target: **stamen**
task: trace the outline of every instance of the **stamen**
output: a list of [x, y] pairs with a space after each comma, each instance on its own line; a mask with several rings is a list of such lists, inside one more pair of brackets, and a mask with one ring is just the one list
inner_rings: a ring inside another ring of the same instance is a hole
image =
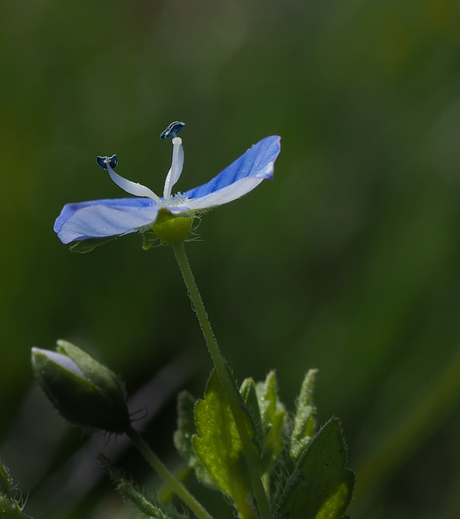
[[182, 172], [184, 160], [184, 153], [182, 145], [182, 139], [178, 137], [174, 137], [172, 141], [173, 145], [173, 151], [172, 162], [171, 167], [167, 175], [165, 182], [163, 195], [164, 199], [168, 199], [171, 197], [171, 193], [172, 187], [176, 184], [179, 179]]
[[170, 137], [176, 137], [178, 132], [185, 126], [185, 123], [184, 123], [180, 121], [174, 121], [161, 133], [160, 138], [162, 139], [166, 139]]
[[113, 157], [97, 157], [97, 164], [104, 169], [107, 170], [113, 182], [126, 192], [135, 196], [143, 197], [147, 197], [152, 199], [159, 203], [161, 202], [159, 197], [155, 193], [145, 186], [128, 180], [116, 173], [113, 168], [114, 168], [118, 165], [118, 161], [116, 155], [111, 156]]
[[97, 156], [96, 161], [97, 163], [102, 169], [107, 170], [107, 164], [108, 164], [114, 169], [117, 167], [118, 163], [117, 155], [115, 154], [110, 157], [104, 156]]

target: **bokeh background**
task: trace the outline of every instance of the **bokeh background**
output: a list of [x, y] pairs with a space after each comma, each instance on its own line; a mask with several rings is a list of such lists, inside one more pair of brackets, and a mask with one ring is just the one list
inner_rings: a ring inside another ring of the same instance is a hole
[[[26, 511], [38, 518], [130, 518], [134, 512], [113, 491], [97, 464], [76, 482], [71, 473], [87, 461], [88, 437], [66, 426], [36, 389], [30, 366], [30, 347], [53, 348], [57, 338], [72, 340], [123, 375], [132, 396], [148, 383], [147, 397], [136, 410], [149, 415], [138, 423], [167, 462], [180, 467], [171, 440], [175, 417], [175, 391], [186, 387], [200, 396], [211, 365], [171, 251], [166, 246], [142, 251], [140, 235], [127, 236], [84, 255], [70, 253], [55, 237], [51, 225], [65, 202], [124, 196], [95, 163], [96, 155], [118, 153], [120, 173], [161, 193], [172, 146], [157, 137], [172, 120], [184, 120], [185, 169], [177, 189], [184, 191], [207, 181], [258, 140], [273, 133], [283, 136], [274, 182], [266, 182], [245, 198], [205, 215], [199, 230], [201, 241], [190, 243], [187, 250], [220, 343], [239, 381], [248, 375], [261, 380], [269, 369], [277, 369], [281, 397], [291, 408], [304, 374], [311, 367], [320, 368], [315, 396], [320, 424], [333, 415], [340, 416], [349, 448], [349, 462], [358, 478], [351, 518], [456, 518], [460, 516], [460, 6], [456, 0], [107, 0], [0, 2], [0, 213], [2, 222], [0, 268], [0, 454], [28, 501]], [[119, 460], [140, 482], [149, 472], [142, 460], [128, 461], [129, 453]], [[210, 507], [222, 518], [223, 498], [205, 493]], [[107, 449], [124, 450], [122, 438], [108, 440]]]

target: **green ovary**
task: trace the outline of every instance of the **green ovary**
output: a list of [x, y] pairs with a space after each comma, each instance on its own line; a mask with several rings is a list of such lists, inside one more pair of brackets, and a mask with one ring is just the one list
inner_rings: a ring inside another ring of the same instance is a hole
[[152, 227], [152, 230], [159, 239], [165, 243], [174, 243], [183, 241], [188, 236], [192, 229], [193, 217], [187, 216], [174, 216], [168, 210], [163, 209], [159, 211], [157, 219], [155, 223]]

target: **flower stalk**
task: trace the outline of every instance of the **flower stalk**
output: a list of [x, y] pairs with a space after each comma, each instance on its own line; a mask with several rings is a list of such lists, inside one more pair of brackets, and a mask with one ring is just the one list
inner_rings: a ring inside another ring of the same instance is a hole
[[258, 460], [252, 441], [245, 426], [242, 408], [243, 402], [240, 394], [229, 372], [216, 340], [202, 299], [184, 249], [184, 242], [172, 244], [175, 255], [196, 314], [223, 390], [227, 396], [242, 444], [250, 479], [261, 519], [270, 519], [271, 515], [268, 501], [261, 477]]
[[169, 486], [174, 493], [192, 510], [199, 519], [214, 519], [206, 510], [195, 498], [174, 476], [161, 461], [156, 454], [152, 451], [147, 443], [136, 430], [131, 427], [131, 428], [127, 430], [127, 435], [139, 451], [152, 467]]

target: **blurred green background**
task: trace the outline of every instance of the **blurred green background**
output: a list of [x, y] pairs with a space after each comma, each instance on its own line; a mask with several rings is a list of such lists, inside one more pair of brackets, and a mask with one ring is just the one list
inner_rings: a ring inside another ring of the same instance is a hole
[[[261, 380], [269, 369], [277, 368], [281, 397], [291, 408], [304, 374], [312, 366], [320, 369], [316, 393], [319, 422], [339, 415], [349, 446], [349, 461], [358, 478], [351, 518], [456, 518], [460, 516], [460, 6], [456, 0], [219, 0], [107, 0], [0, 2], [0, 212], [3, 224], [0, 264], [0, 453], [24, 493], [30, 492], [26, 509], [36, 517], [128, 518], [134, 511], [121, 502], [104, 478], [75, 502], [58, 498], [68, 478], [55, 478], [63, 463], [76, 463], [86, 437], [69, 429], [46, 406], [33, 381], [29, 359], [31, 346], [53, 348], [58, 337], [73, 341], [122, 374], [131, 395], [163, 368], [171, 368], [167, 379], [200, 395], [211, 365], [170, 249], [164, 247], [143, 251], [139, 235], [129, 235], [85, 255], [72, 254], [56, 238], [51, 227], [65, 202], [124, 196], [95, 164], [96, 155], [119, 154], [119, 173], [161, 192], [170, 161], [171, 146], [157, 137], [172, 120], [184, 120], [185, 171], [177, 187], [181, 192], [207, 181], [258, 140], [270, 134], [282, 135], [282, 152], [275, 168], [275, 182], [266, 182], [245, 198], [205, 215], [199, 229], [201, 240], [186, 247], [220, 344], [239, 381], [248, 375]], [[174, 390], [161, 395], [162, 411], [152, 412], [157, 396], [152, 396], [148, 429], [163, 458], [177, 464], [170, 436], [174, 427]], [[195, 361], [193, 370], [173, 367], [185, 350]], [[131, 472], [147, 471], [140, 460], [130, 466]], [[212, 495], [216, 509], [224, 506], [221, 497]]]

